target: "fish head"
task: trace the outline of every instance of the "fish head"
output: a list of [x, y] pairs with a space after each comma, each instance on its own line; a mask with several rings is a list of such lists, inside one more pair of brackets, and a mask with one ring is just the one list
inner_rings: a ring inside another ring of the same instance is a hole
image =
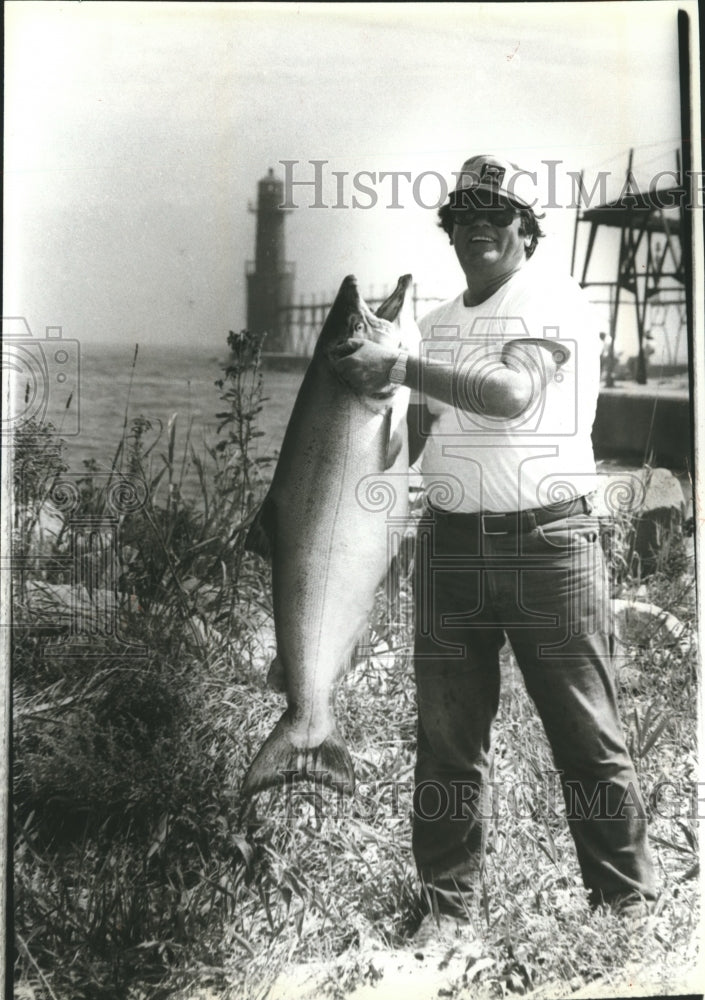
[[348, 275], [343, 281], [327, 317], [317, 342], [316, 350], [325, 352], [338, 351], [349, 341], [355, 339], [367, 339], [382, 343], [388, 335], [389, 323], [375, 315], [364, 300], [360, 292], [355, 275]]
[[316, 346], [316, 352], [339, 354], [347, 342], [356, 339], [366, 339], [390, 348], [409, 347], [419, 336], [413, 315], [412, 290], [412, 275], [405, 275], [399, 278], [396, 288], [374, 313], [361, 296], [355, 276], [349, 275], [343, 280], [336, 298], [327, 317]]

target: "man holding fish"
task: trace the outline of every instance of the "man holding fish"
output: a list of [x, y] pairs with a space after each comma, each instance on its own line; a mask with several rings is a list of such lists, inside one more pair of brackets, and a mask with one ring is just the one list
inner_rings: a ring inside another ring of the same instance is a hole
[[534, 199], [521, 189], [527, 173], [494, 156], [477, 155], [464, 162], [456, 189], [439, 212], [440, 224], [450, 238], [468, 285], [459, 296], [433, 310], [420, 323], [422, 339], [419, 353], [353, 336], [332, 359], [336, 374], [356, 392], [371, 399], [396, 384], [413, 392], [408, 416], [410, 461], [420, 458], [427, 502], [417, 537], [415, 580], [416, 621], [415, 664], [419, 711], [413, 849], [430, 910], [417, 935], [421, 950], [433, 937], [469, 940], [477, 905], [486, 835], [491, 815], [491, 727], [499, 705], [499, 650], [507, 639], [547, 734], [560, 780], [583, 878], [592, 906], [606, 904], [629, 919], [639, 919], [655, 898], [654, 874], [648, 848], [645, 811], [619, 719], [611, 656], [607, 589], [597, 521], [589, 502], [596, 485], [591, 435], [599, 387], [600, 341], [588, 301], [574, 279], [544, 270], [533, 254], [543, 233], [532, 207]]

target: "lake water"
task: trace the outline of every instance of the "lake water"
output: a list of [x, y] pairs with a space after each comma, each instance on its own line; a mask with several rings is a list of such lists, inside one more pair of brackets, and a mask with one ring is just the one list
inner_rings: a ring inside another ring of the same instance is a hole
[[[84, 460], [94, 459], [101, 468], [109, 468], [122, 435], [126, 412], [128, 422], [142, 415], [151, 422], [153, 428], [144, 436], [147, 447], [159, 434], [160, 424], [163, 429], [161, 440], [154, 449], [153, 456], [166, 451], [166, 430], [169, 420], [176, 414], [176, 455], [183, 454], [188, 425], [192, 422], [190, 442], [200, 456], [204, 456], [204, 443], [217, 441], [217, 413], [227, 408], [219, 398], [221, 391], [214, 384], [223, 374], [227, 350], [140, 347], [133, 371], [134, 344], [121, 346], [88, 345], [81, 350], [81, 371], [78, 398], [78, 433], [66, 437], [66, 456], [72, 472], [82, 472]], [[257, 425], [263, 436], [257, 439], [254, 454], [271, 456], [280, 448], [291, 410], [304, 372], [264, 371], [265, 402]]]

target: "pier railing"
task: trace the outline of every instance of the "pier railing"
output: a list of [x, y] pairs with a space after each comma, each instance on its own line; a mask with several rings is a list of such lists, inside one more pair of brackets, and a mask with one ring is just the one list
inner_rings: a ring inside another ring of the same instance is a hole
[[[681, 290], [661, 289], [649, 301], [647, 330], [645, 334], [644, 353], [649, 361], [648, 366], [655, 376], [687, 371], [686, 316], [685, 304]], [[309, 299], [279, 309], [279, 329], [277, 338], [268, 338], [271, 345], [268, 352], [265, 339], [265, 353], [275, 352], [281, 361], [289, 356], [293, 358], [310, 358], [316, 342], [332, 304], [323, 297], [318, 302], [313, 296]], [[615, 378], [631, 380], [634, 376], [635, 358], [623, 356], [605, 334], [601, 367], [606, 384], [611, 384]], [[413, 290], [413, 311], [417, 319], [444, 299], [436, 296], [420, 296], [415, 284]], [[606, 282], [608, 293], [606, 297], [603, 286], [596, 287], [590, 297], [595, 307], [601, 307], [611, 313], [614, 307], [612, 287]], [[390, 293], [365, 295], [365, 300], [371, 309], [377, 309]], [[274, 342], [282, 346], [278, 349], [273, 347]]]
[[[307, 357], [311, 357], [317, 338], [333, 302], [327, 301], [317, 302], [313, 296], [310, 300], [283, 307], [279, 311], [279, 319], [281, 342], [285, 344], [287, 353]], [[420, 296], [414, 284], [412, 298], [414, 314], [417, 318], [437, 303], [444, 300], [440, 297]], [[381, 295], [373, 295], [365, 296], [365, 300], [369, 307], [376, 310], [388, 296], [389, 292]]]

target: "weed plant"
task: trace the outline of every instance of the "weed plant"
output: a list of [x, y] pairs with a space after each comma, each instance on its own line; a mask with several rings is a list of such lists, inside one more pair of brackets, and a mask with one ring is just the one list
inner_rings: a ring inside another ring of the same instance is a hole
[[[392, 957], [410, 952], [405, 938], [419, 914], [410, 839], [415, 737], [415, 701], [411, 658], [413, 538], [405, 544], [390, 586], [381, 587], [368, 634], [337, 695], [337, 714], [355, 763], [358, 785], [350, 799], [315, 784], [268, 792], [245, 804], [238, 793], [244, 772], [282, 710], [282, 698], [264, 685], [271, 608], [268, 572], [260, 559], [244, 552], [244, 536], [265, 486], [268, 462], [249, 457], [263, 400], [258, 342], [231, 333], [232, 364], [218, 384], [223, 404], [219, 442], [203, 455], [177, 437], [175, 420], [159, 435], [144, 417], [126, 421], [108, 486], [89, 465], [80, 483], [80, 513], [99, 522], [110, 512], [110, 487], [123, 484], [140, 502], [119, 514], [113, 574], [91, 574], [93, 603], [113, 579], [120, 634], [145, 650], [140, 656], [90, 636], [63, 656], [71, 626], [47, 630], [27, 578], [58, 586], [68, 529], [53, 542], [50, 561], [27, 565], [15, 612], [15, 908], [17, 997], [68, 1000], [123, 998], [127, 1000], [238, 1000], [249, 997], [339, 997], [377, 983], [384, 996], [398, 995], [389, 979]], [[615, 594], [651, 602], [679, 616], [686, 631], [671, 643], [655, 632], [620, 648], [620, 709], [649, 810], [651, 840], [662, 889], [655, 918], [635, 939], [613, 914], [588, 909], [559, 793], [551, 795], [553, 767], [548, 745], [510, 653], [503, 650], [501, 707], [495, 730], [495, 784], [501, 788], [489, 841], [482, 899], [476, 921], [488, 957], [441, 983], [445, 997], [528, 995], [559, 997], [600, 988], [616, 996], [634, 983], [648, 993], [694, 993], [698, 901], [697, 834], [691, 795], [697, 779], [695, 742], [697, 687], [693, 569], [685, 538], [673, 537], [653, 575], [641, 580], [632, 560], [615, 574]], [[52, 430], [28, 425], [16, 449], [16, 468], [27, 454], [34, 473], [16, 493], [18, 552], [28, 556], [32, 525], [65, 467]], [[195, 469], [201, 490], [197, 501], [183, 497], [186, 471]]]
[[[13, 630], [16, 971], [21, 988], [38, 996], [75, 998], [170, 995], [157, 985], [177, 966], [212, 965], [233, 906], [233, 889], [244, 876], [232, 789], [234, 780], [232, 708], [223, 708], [224, 687], [251, 677], [248, 629], [267, 598], [262, 565], [244, 554], [245, 529], [262, 489], [263, 462], [248, 456], [263, 395], [258, 341], [244, 334], [229, 336], [230, 362], [218, 384], [222, 403], [218, 442], [202, 457], [192, 448], [189, 428], [181, 448], [177, 444], [175, 419], [156, 438], [146, 417], [127, 420], [107, 479], [89, 462], [78, 480], [67, 478], [61, 443], [52, 427], [29, 423], [18, 429], [15, 444], [14, 626]], [[181, 488], [188, 471], [196, 469], [202, 496], [187, 501]], [[77, 607], [91, 626], [105, 615], [114, 628], [77, 628]], [[54, 529], [50, 536], [38, 531], [48, 512]], [[72, 499], [62, 521], [61, 497]]]

